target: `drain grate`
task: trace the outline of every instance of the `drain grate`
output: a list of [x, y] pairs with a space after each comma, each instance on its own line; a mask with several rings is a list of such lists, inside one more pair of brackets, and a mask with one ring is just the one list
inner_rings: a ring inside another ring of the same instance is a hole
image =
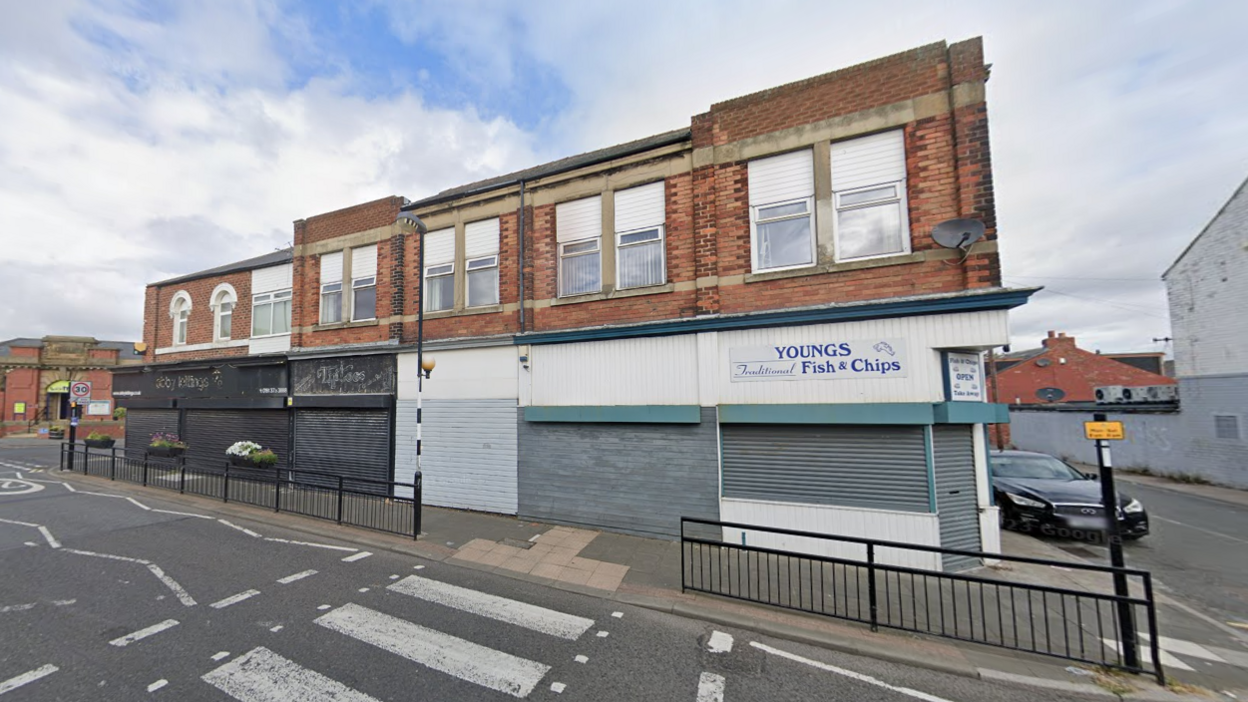
[[526, 541], [510, 538], [505, 538], [500, 542], [505, 545], [525, 550], [531, 549], [534, 545], [533, 542]]

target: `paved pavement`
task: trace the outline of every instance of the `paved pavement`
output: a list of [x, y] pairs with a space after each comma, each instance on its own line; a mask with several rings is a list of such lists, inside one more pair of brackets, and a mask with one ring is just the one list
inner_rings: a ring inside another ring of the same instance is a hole
[[[1085, 698], [1065, 690], [1037, 690], [843, 653], [757, 632], [758, 628], [723, 625], [628, 604], [627, 576], [612, 590], [586, 583], [563, 582], [517, 571], [489, 572], [494, 567], [454, 557], [470, 539], [440, 538], [437, 544], [369, 534], [282, 514], [41, 469], [50, 459], [5, 445], [0, 454], [0, 681], [2, 700], [128, 700], [174, 696], [184, 700], [396, 700], [405, 699], [757, 700], [1065, 700]], [[513, 539], [533, 531], [554, 550], [594, 553], [579, 532], [489, 517], [473, 538]], [[469, 518], [446, 512], [444, 522]]]

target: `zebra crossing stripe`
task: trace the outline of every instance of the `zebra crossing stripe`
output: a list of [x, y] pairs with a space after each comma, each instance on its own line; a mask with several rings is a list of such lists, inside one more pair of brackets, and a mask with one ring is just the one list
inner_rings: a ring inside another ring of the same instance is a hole
[[499, 651], [354, 604], [347, 604], [316, 619], [317, 624], [403, 657], [422, 665], [465, 681], [521, 698], [526, 697], [550, 670], [549, 666]]
[[526, 603], [484, 593], [413, 575], [388, 586], [388, 590], [522, 627], [568, 640], [575, 640], [594, 625], [594, 620], [572, 615]]
[[286, 702], [290, 700], [305, 702], [378, 702], [375, 698], [348, 687], [315, 671], [303, 667], [263, 647], [258, 647], [238, 658], [202, 676], [203, 680], [241, 702]]

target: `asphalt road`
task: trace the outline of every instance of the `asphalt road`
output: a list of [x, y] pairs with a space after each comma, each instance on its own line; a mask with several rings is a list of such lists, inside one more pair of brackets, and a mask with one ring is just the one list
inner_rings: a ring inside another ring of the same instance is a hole
[[823, 650], [477, 571], [378, 550], [370, 554], [351, 544], [214, 513], [202, 503], [187, 503], [161, 492], [77, 480], [64, 485], [55, 473], [31, 471], [30, 464], [51, 463], [56, 451], [0, 448], [0, 694], [4, 701], [169, 699], [319, 702], [323, 700], [686, 700], [690, 702], [777, 700], [934, 701], [1069, 700], [1069, 695], [1005, 686]]

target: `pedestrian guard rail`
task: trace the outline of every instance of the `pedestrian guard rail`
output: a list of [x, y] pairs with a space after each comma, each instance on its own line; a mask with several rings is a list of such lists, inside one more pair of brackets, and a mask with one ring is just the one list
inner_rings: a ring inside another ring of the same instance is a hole
[[[1160, 658], [1156, 608], [1151, 574], [1143, 570], [1048, 560], [692, 518], [681, 518], [682, 590], [709, 594], [869, 624], [873, 631], [882, 627], [1037, 654], [1154, 676], [1164, 686], [1165, 677]], [[1093, 581], [1086, 590], [1011, 580], [1012, 568], [1023, 564], [1063, 569]], [[1111, 582], [1116, 576], [1129, 580], [1129, 595], [1116, 595]], [[932, 567], [908, 565], [927, 560]], [[1141, 645], [1149, 655], [1140, 656]]]
[[220, 463], [188, 461], [181, 456], [168, 458], [151, 455], [141, 448], [94, 448], [66, 442], [61, 444], [60, 469], [117, 480], [245, 504], [332, 521], [337, 523], [418, 538], [421, 530], [422, 476], [418, 471], [412, 483], [364, 479], [337, 474], [280, 467], [266, 468], [231, 465], [227, 460]]

